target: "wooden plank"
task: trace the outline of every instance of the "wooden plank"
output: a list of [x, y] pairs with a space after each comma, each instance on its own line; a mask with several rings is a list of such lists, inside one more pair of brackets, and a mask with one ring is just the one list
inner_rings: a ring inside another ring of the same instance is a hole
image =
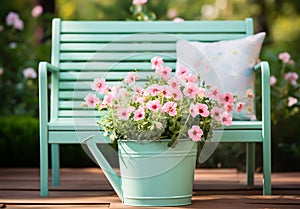
[[262, 130], [249, 130], [245, 129], [247, 130], [217, 130], [213, 131], [213, 135], [212, 138], [206, 143], [211, 142], [213, 143], [218, 142], [216, 143], [223, 142], [240, 142], [244, 143], [249, 142], [262, 142], [263, 137], [262, 136]]
[[98, 143], [110, 143], [110, 141], [109, 139], [104, 137], [101, 131], [97, 130], [87, 130], [85, 131], [77, 130], [76, 129], [72, 131], [49, 131], [49, 141], [50, 145], [52, 143], [57, 144], [55, 143], [64, 144], [78, 144], [83, 142], [85, 139], [93, 137], [92, 138], [91, 140], [95, 140]]

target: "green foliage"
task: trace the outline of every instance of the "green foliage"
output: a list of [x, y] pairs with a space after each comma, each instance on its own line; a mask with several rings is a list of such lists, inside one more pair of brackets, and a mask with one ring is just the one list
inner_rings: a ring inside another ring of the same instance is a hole
[[[0, 114], [3, 115], [15, 114], [20, 115], [28, 115], [37, 116], [38, 110], [37, 68], [38, 62], [42, 60], [49, 60], [50, 56], [50, 40], [46, 38], [51, 32], [50, 22], [51, 16], [46, 14], [36, 17], [31, 16], [31, 10], [35, 6], [29, 1], [25, 1], [21, 4], [27, 8], [31, 8], [24, 10], [20, 9], [18, 13], [17, 9], [20, 4], [17, 4], [12, 1], [6, 2], [1, 5], [1, 14], [3, 14], [0, 24], [2, 27], [0, 43], [0, 66], [1, 70], [0, 79]], [[13, 12], [19, 16], [19, 21], [23, 23], [23, 27], [17, 27], [14, 25], [7, 24], [7, 16]], [[31, 76], [24, 75], [24, 69], [31, 69]]]

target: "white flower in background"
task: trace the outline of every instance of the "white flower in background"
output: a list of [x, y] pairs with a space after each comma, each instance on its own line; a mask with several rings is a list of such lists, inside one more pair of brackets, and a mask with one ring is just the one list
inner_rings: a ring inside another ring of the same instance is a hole
[[9, 48], [11, 49], [15, 49], [17, 47], [17, 43], [16, 42], [13, 42], [9, 43]]
[[183, 22], [185, 20], [183, 18], [177, 17], [173, 19], [173, 22]]
[[288, 106], [290, 107], [297, 103], [298, 101], [298, 99], [293, 97], [288, 97]]
[[35, 18], [40, 16], [43, 12], [43, 7], [41, 5], [37, 5], [32, 9], [31, 13], [32, 17], [36, 17]]
[[134, 5], [141, 5], [146, 4], [148, 0], [133, 0], [132, 3]]
[[32, 68], [27, 68], [23, 70], [23, 74], [26, 80], [27, 79], [32, 78], [33, 79], [37, 78], [37, 74], [35, 70]]

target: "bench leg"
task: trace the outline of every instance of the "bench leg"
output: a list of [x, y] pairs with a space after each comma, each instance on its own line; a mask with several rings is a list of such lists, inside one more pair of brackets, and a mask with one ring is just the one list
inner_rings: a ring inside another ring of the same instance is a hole
[[51, 144], [51, 151], [52, 173], [52, 185], [55, 186], [59, 186], [60, 184], [60, 168], [59, 151], [59, 144]]
[[269, 138], [265, 140], [263, 144], [263, 195], [271, 195], [271, 147], [270, 138]]
[[254, 184], [254, 180], [255, 162], [255, 143], [246, 143], [246, 165], [247, 181], [247, 185], [249, 186], [253, 186]]
[[49, 188], [48, 177], [49, 179], [48, 168], [48, 152], [47, 127], [42, 127], [41, 125], [40, 132], [40, 195], [43, 196], [48, 196]]

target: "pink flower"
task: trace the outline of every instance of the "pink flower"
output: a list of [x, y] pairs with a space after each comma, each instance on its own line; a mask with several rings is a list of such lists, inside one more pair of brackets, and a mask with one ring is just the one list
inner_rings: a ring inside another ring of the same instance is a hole
[[221, 123], [226, 126], [230, 126], [232, 122], [232, 114], [227, 112], [224, 112], [222, 115], [221, 119]]
[[142, 5], [147, 3], [147, 0], [133, 0], [132, 3], [134, 5]]
[[245, 106], [246, 104], [244, 102], [241, 102], [237, 103], [237, 109], [236, 107], [237, 111], [237, 112], [241, 112]]
[[234, 108], [234, 104], [232, 103], [229, 103], [225, 104], [225, 110], [228, 112], [233, 112]]
[[289, 65], [294, 66], [295, 64], [294, 60], [290, 59], [288, 63]]
[[174, 77], [169, 80], [168, 81], [169, 86], [174, 89], [176, 89], [180, 88], [180, 80], [178, 78]]
[[161, 86], [161, 91], [164, 97], [169, 98], [171, 98], [172, 95], [169, 93], [172, 91], [170, 87], [171, 86], [166, 85], [162, 85], [164, 86]]
[[101, 94], [104, 94], [105, 93], [107, 89], [105, 81], [103, 78], [96, 78], [95, 77], [94, 82], [91, 86], [91, 89], [96, 91]]
[[160, 100], [152, 100], [154, 101], [150, 101], [146, 103], [146, 107], [150, 110], [155, 112], [161, 109], [162, 107], [162, 106], [159, 101]]
[[212, 117], [214, 117], [217, 121], [221, 121], [222, 117], [222, 113], [223, 113], [222, 109], [218, 107], [214, 107], [211, 109], [211, 113]]
[[162, 88], [162, 87], [156, 84], [154, 84], [150, 86], [145, 90], [144, 94], [145, 92], [145, 96], [152, 95], [152, 96], [156, 96], [161, 92]]
[[279, 54], [278, 57], [278, 58], [284, 62], [284, 63], [288, 63], [290, 59], [290, 54], [286, 52], [283, 52]]
[[15, 21], [19, 19], [19, 15], [17, 13], [13, 12], [9, 12], [6, 18], [6, 25], [9, 26], [13, 26], [15, 22]]
[[193, 84], [195, 83], [190, 83], [191, 82], [187, 83], [187, 84], [183, 91], [184, 95], [185, 95], [190, 98], [195, 98], [198, 92], [198, 88], [197, 85]]
[[209, 94], [209, 96], [213, 99], [217, 100], [221, 97], [221, 93], [219, 89], [217, 88], [213, 88]]
[[128, 120], [129, 118], [131, 113], [129, 108], [120, 108], [117, 113], [118, 119], [121, 120]]
[[141, 95], [143, 92], [143, 88], [138, 85], [135, 85], [133, 88], [133, 89], [135, 93], [136, 94]]
[[209, 112], [210, 113], [208, 109], [208, 106], [205, 104], [197, 103], [197, 110], [199, 114], [203, 117], [205, 117], [209, 116]]
[[177, 113], [176, 109], [177, 105], [177, 103], [173, 102], [167, 102], [162, 108], [162, 112], [164, 113], [169, 112], [167, 113], [171, 116], [175, 116]]
[[9, 13], [6, 18], [6, 22], [7, 26], [12, 26], [17, 29], [19, 30], [23, 30], [24, 26], [23, 21], [20, 19], [18, 14], [14, 12], [9, 12]]
[[112, 101], [113, 101], [113, 97], [114, 97], [112, 92], [107, 94], [106, 94], [103, 99], [102, 106], [102, 107], [106, 107], [107, 105], [111, 105]]
[[291, 84], [295, 86], [296, 84], [297, 86], [297, 80], [299, 76], [298, 75], [296, 72], [289, 72], [285, 74], [285, 80], [290, 81]]
[[192, 82], [193, 83], [197, 81], [197, 77], [196, 76], [192, 74], [188, 74], [185, 78], [186, 82]]
[[223, 97], [223, 101], [226, 103], [231, 103], [235, 102], [236, 99], [234, 98], [231, 92], [229, 92], [225, 93], [225, 95]]
[[199, 113], [197, 109], [197, 105], [195, 105], [192, 103], [191, 103], [189, 111], [192, 117], [195, 118]]
[[185, 20], [183, 18], [177, 17], [173, 19], [173, 22], [183, 22]]
[[194, 141], [200, 141], [203, 134], [203, 132], [199, 126], [197, 125], [193, 125], [192, 127], [188, 132], [189, 137]]
[[246, 96], [252, 99], [253, 99], [255, 95], [254, 94], [252, 89], [248, 89], [246, 93]]
[[94, 94], [89, 93], [84, 99], [88, 107], [94, 107], [92, 108], [96, 107], [96, 103], [97, 105], [100, 101], [100, 99]]
[[168, 80], [170, 78], [172, 70], [171, 68], [167, 66], [163, 66], [163, 67], [158, 68], [156, 72], [157, 72], [158, 75], [166, 80]]
[[179, 71], [176, 72], [177, 76], [180, 78], [185, 80], [188, 75], [188, 70], [184, 67], [182, 66]]
[[181, 100], [183, 99], [183, 95], [180, 89], [178, 88], [170, 88], [169, 93], [172, 97], [173, 95], [174, 100], [177, 101]]
[[145, 118], [145, 115], [144, 108], [141, 107], [135, 111], [134, 112], [134, 120], [136, 121], [141, 120]]
[[276, 77], [272, 75], [270, 78], [270, 86], [273, 86], [277, 81]]
[[34, 79], [37, 78], [37, 74], [35, 70], [32, 68], [27, 68], [23, 70], [23, 74], [26, 79], [30, 78]]
[[207, 96], [206, 95], [206, 89], [204, 88], [199, 88], [198, 90], [198, 94], [200, 98]]
[[163, 124], [159, 122], [155, 122], [155, 124], [158, 129], [162, 129], [163, 128]]
[[124, 82], [129, 85], [134, 83], [134, 82], [140, 78], [138, 74], [137, 76], [134, 72], [129, 72], [126, 77], [125, 76]]
[[152, 65], [151, 66], [152, 69], [156, 69], [156, 70], [161, 68], [163, 63], [164, 63], [163, 58], [159, 57], [160, 56], [156, 56], [152, 58], [151, 61]]
[[43, 7], [41, 5], [37, 5], [32, 9], [31, 13], [32, 17], [36, 17], [35, 18], [40, 16], [43, 12]]
[[298, 101], [298, 99], [293, 97], [288, 97], [288, 106], [290, 107], [297, 103]]
[[21, 19], [17, 19], [14, 23], [13, 27], [14, 25], [14, 29], [15, 28], [19, 30], [23, 30], [24, 26], [24, 24], [22, 20]]

